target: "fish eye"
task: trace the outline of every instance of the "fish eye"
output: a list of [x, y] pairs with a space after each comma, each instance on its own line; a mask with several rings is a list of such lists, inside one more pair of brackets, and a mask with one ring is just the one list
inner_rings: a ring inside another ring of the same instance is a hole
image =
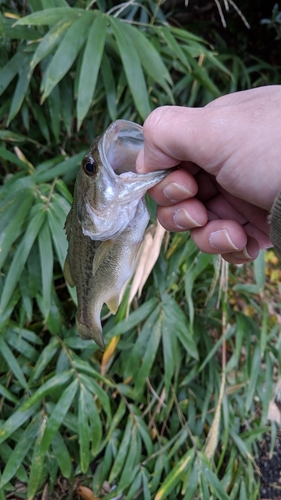
[[88, 176], [91, 176], [95, 174], [96, 170], [96, 164], [95, 160], [91, 157], [87, 157], [85, 158], [84, 159], [82, 165], [85, 172]]

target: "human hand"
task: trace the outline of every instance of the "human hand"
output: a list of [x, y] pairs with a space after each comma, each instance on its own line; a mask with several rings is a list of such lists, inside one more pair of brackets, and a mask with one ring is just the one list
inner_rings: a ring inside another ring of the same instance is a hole
[[170, 231], [182, 231], [189, 230], [194, 241], [201, 250], [207, 253], [222, 254], [223, 258], [232, 263], [241, 263], [256, 259], [260, 249], [270, 247], [268, 215], [275, 198], [281, 189], [281, 129], [280, 125], [281, 105], [281, 86], [269, 86], [227, 95], [219, 98], [202, 108], [191, 108], [168, 106], [158, 108], [151, 113], [144, 124], [144, 147], [137, 160], [137, 170], [142, 172], [168, 168], [178, 165], [179, 167], [148, 192], [158, 205], [158, 217], [161, 224]]

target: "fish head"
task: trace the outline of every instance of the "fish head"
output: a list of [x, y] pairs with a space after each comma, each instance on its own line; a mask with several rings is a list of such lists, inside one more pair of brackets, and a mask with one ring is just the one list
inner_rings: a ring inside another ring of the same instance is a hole
[[139, 203], [146, 191], [163, 179], [169, 172], [164, 170], [141, 174], [136, 173], [136, 159], [143, 146], [143, 134], [141, 125], [125, 120], [117, 120], [111, 124], [105, 132], [94, 140], [88, 152], [84, 158], [76, 180], [77, 211], [78, 219], [84, 234], [92, 239], [101, 241], [109, 239], [116, 239], [127, 227], [134, 218]]

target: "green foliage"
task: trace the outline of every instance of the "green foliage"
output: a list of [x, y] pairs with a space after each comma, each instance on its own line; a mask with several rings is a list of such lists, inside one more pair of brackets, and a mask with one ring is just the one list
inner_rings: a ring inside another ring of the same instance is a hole
[[[76, 477], [99, 496], [106, 480], [113, 488], [106, 496], [133, 499], [258, 498], [258, 484], [254, 478], [254, 458], [257, 438], [266, 430], [267, 413], [273, 390], [272, 373], [279, 360], [280, 333], [261, 301], [266, 286], [263, 256], [255, 263], [254, 278], [250, 284], [242, 278], [241, 270], [232, 270], [233, 292], [223, 298], [223, 309], [216, 309], [220, 288], [214, 281], [216, 263], [214, 257], [200, 254], [186, 234], [173, 235], [163, 250], [141, 297], [126, 318], [127, 293], [116, 316], [107, 317], [106, 307], [102, 312], [107, 350], [103, 356], [94, 342], [82, 340], [75, 329], [76, 292], [66, 286], [62, 272], [67, 246], [63, 226], [72, 200], [71, 191], [78, 166], [92, 138], [118, 117], [141, 122], [155, 106], [166, 104], [203, 105], [221, 93], [251, 86], [267, 63], [258, 62], [252, 73], [237, 57], [216, 54], [204, 40], [182, 28], [171, 26], [167, 14], [154, 2], [116, 4], [104, 1], [29, 0], [24, 12], [22, 2], [2, 3], [0, 65], [1, 119], [0, 144], [2, 186], [0, 190], [0, 414], [1, 500], [20, 485], [22, 498], [33, 499], [47, 483], [50, 496], [55, 491], [57, 478], [63, 476], [75, 490]], [[222, 352], [227, 346], [229, 356], [225, 367], [226, 385], [220, 410], [219, 435], [212, 458], [205, 455], [206, 441], [218, 405], [222, 374]], [[228, 301], [234, 293], [242, 295], [243, 307], [235, 311]], [[256, 323], [245, 312], [249, 305], [254, 311]], [[230, 326], [224, 329], [223, 314]]]

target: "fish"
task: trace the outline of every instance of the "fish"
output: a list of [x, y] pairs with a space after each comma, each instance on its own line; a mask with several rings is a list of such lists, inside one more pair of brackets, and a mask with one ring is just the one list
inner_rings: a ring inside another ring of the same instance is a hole
[[64, 276], [71, 288], [76, 286], [78, 307], [75, 320], [78, 333], [84, 339], [93, 339], [101, 349], [105, 349], [100, 315], [102, 307], [105, 303], [113, 315], [118, 311], [121, 291], [124, 285], [133, 275], [137, 256], [149, 219], [144, 196], [147, 191], [163, 179], [170, 171], [162, 170], [140, 174], [136, 172], [136, 158], [143, 146], [143, 137], [142, 126], [126, 120], [116, 120], [104, 132], [93, 141], [81, 164], [76, 177], [72, 205], [65, 222], [65, 229], [68, 242], [68, 249], [64, 267]]

